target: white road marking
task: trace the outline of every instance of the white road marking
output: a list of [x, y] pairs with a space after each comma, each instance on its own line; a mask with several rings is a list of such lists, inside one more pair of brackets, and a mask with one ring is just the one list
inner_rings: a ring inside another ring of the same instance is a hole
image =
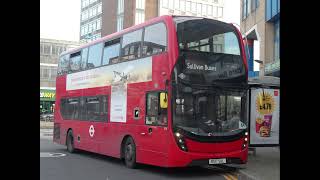
[[59, 157], [66, 156], [66, 154], [60, 153], [56, 153], [44, 152], [40, 152], [40, 157]]

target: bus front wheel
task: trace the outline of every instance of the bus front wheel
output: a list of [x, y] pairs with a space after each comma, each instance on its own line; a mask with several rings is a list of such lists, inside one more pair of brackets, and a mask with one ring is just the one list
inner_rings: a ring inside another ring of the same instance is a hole
[[130, 137], [129, 136], [126, 140], [124, 148], [124, 155], [125, 165], [130, 168], [132, 168], [132, 169], [136, 167], [136, 147], [134, 142], [132, 138]]
[[74, 143], [73, 135], [72, 130], [69, 130], [67, 136], [67, 140], [66, 145], [67, 143], [67, 149], [70, 153], [74, 153], [75, 152]]

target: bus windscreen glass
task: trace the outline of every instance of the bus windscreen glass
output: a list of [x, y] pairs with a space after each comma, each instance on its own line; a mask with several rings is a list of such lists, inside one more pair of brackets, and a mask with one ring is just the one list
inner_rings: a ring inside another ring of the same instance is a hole
[[235, 29], [232, 25], [209, 19], [202, 18], [190, 19], [181, 17], [176, 23], [179, 48], [179, 56], [172, 75], [173, 91], [173, 122], [174, 128], [179, 128], [194, 134], [201, 136], [227, 136], [237, 134], [246, 129], [246, 118], [245, 111], [246, 94], [245, 85], [247, 81], [245, 67], [240, 51], [240, 44]]

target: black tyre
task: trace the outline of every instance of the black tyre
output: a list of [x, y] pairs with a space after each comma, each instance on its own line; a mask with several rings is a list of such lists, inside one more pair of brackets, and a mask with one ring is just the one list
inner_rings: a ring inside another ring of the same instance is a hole
[[132, 138], [130, 137], [128, 138], [127, 138], [123, 148], [124, 148], [124, 159], [125, 165], [129, 168], [136, 168], [136, 147], [134, 142]]
[[74, 153], [75, 151], [74, 144], [74, 140], [72, 130], [70, 130], [69, 132], [68, 130], [67, 139], [67, 143], [66, 141], [67, 149], [70, 153]]

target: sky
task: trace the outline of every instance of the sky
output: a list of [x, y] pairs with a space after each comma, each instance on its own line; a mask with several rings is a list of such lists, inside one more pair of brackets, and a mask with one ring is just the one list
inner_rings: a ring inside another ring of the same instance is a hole
[[[80, 9], [81, 3], [80, 5], [81, 0], [40, 0], [40, 37], [45, 38], [63, 40], [75, 41], [79, 41], [80, 21]], [[240, 24], [240, 0], [224, 0], [225, 5], [224, 14], [224, 21], [233, 23]]]
[[[40, 0], [40, 37], [45, 38], [61, 40], [75, 41], [79, 41], [80, 25], [80, 16], [81, 0]], [[224, 0], [224, 21], [230, 23], [234, 23], [240, 25], [240, 0]], [[254, 54], [254, 59], [259, 59], [259, 47], [255, 41]], [[254, 62], [254, 70], [257, 71], [259, 67], [258, 63]]]
[[240, 0], [224, 0], [224, 7], [225, 7], [223, 11], [224, 15], [224, 21], [230, 23], [235, 23], [239, 25], [240, 27]]
[[79, 41], [80, 21], [80, 8], [81, 8], [80, 4], [81, 0], [40, 0], [40, 37], [43, 38], [55, 39], [60, 40]]
[[[80, 23], [80, 16], [81, 0], [40, 0], [40, 37], [45, 38], [61, 40], [75, 41], [79, 41]], [[230, 23], [235, 23], [240, 25], [240, 0], [224, 0], [224, 21]], [[255, 59], [259, 59], [259, 48], [255, 46], [254, 57]], [[258, 63], [254, 62], [254, 70], [258, 70], [259, 66]], [[257, 45], [256, 41], [254, 45]]]

